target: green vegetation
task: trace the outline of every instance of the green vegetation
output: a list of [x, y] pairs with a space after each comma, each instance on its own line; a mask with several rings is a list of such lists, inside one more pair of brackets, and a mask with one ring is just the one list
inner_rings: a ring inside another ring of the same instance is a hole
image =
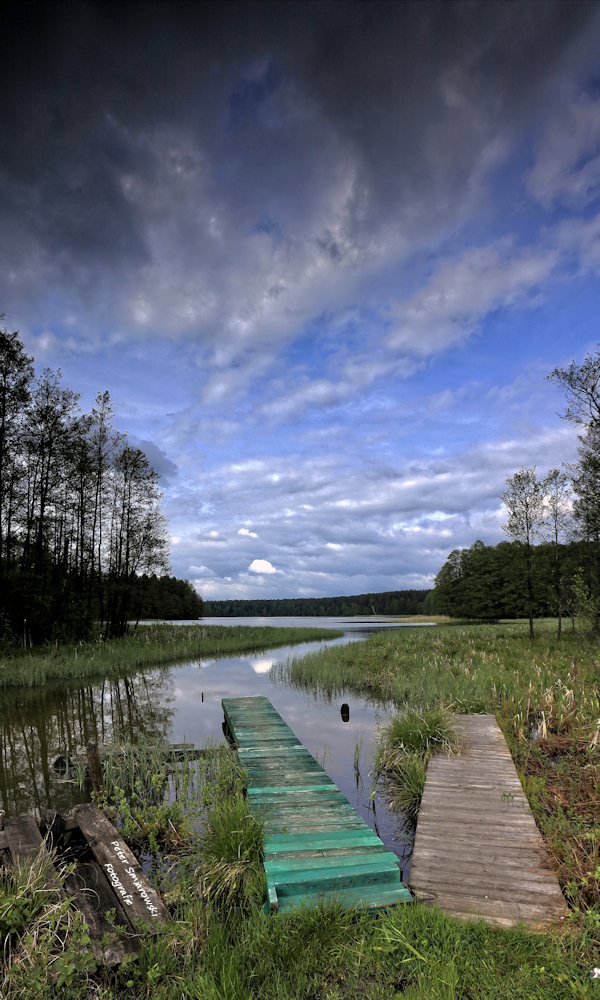
[[40, 647], [25, 651], [12, 650], [0, 659], [0, 687], [34, 687], [52, 680], [67, 680], [100, 677], [111, 679], [134, 673], [147, 666], [166, 665], [192, 659], [249, 653], [284, 645], [337, 638], [344, 633], [329, 629], [223, 626], [153, 624], [140, 626], [121, 638], [105, 640], [101, 634], [95, 641]]
[[[436, 578], [436, 586], [431, 596], [436, 612], [450, 615], [456, 618], [485, 619], [520, 618], [528, 615], [528, 596], [526, 547], [520, 542], [502, 542], [494, 546], [487, 546], [479, 540], [469, 547], [451, 552]], [[596, 593], [598, 589], [597, 565], [597, 548], [581, 540], [567, 543], [541, 543], [531, 547], [532, 610], [534, 619], [557, 615], [559, 598], [564, 612], [577, 616], [579, 604], [573, 585], [581, 567], [587, 585]], [[555, 583], [559, 571], [559, 584]]]
[[334, 597], [269, 599], [204, 601], [204, 612], [206, 616], [224, 617], [253, 616], [369, 616], [373, 614], [401, 616], [411, 616], [435, 610], [426, 603], [430, 590], [409, 590]]
[[[560, 642], [555, 637], [555, 620], [537, 622], [538, 635], [531, 641], [527, 622], [510, 622], [494, 625], [456, 626], [380, 633], [364, 642], [329, 648], [280, 666], [280, 675], [293, 684], [330, 697], [351, 690], [381, 701], [394, 703], [408, 721], [397, 721], [387, 732], [397, 731], [409, 742], [414, 711], [429, 720], [428, 711], [453, 708], [458, 712], [495, 712], [508, 741], [536, 819], [547, 844], [563, 890], [576, 914], [588, 909], [597, 923], [596, 942], [600, 948], [600, 725], [599, 671], [579, 633], [564, 633]], [[394, 801], [415, 804], [422, 788], [423, 757], [408, 754]]]
[[519, 929], [505, 930], [482, 923], [463, 923], [414, 903], [378, 916], [332, 907], [280, 917], [266, 916], [262, 910], [264, 891], [260, 862], [260, 825], [249, 815], [240, 790], [243, 779], [235, 754], [222, 745], [210, 745], [197, 761], [189, 753], [166, 775], [164, 765], [166, 749], [157, 745], [116, 748], [106, 765], [106, 798], [104, 806], [135, 850], [153, 858], [152, 873], [174, 919], [159, 933], [144, 939], [139, 957], [115, 970], [97, 964], [84, 924], [35, 869], [33, 876], [1, 874], [0, 915], [4, 947], [0, 977], [0, 989], [7, 998], [74, 998], [184, 1000], [337, 1000], [353, 998], [422, 1000], [459, 998], [517, 1000], [597, 996], [597, 987], [588, 974], [597, 962], [597, 938], [590, 912], [556, 934], [536, 935]]
[[[571, 717], [570, 698], [565, 692], [572, 689], [579, 717], [591, 723], [598, 717], [600, 705], [594, 685], [594, 669], [578, 634], [565, 633], [560, 644], [554, 639], [552, 619], [538, 622], [540, 633], [531, 644], [523, 622], [407, 629], [379, 633], [362, 642], [324, 648], [279, 666], [280, 677], [301, 687], [322, 692], [328, 697], [350, 690], [404, 707], [426, 708], [453, 704], [458, 712], [499, 711], [509, 704], [522, 719], [543, 710], [548, 690], [553, 692], [554, 704], [563, 725], [563, 716]], [[575, 675], [571, 677], [574, 658], [577, 662]]]
[[394, 810], [404, 816], [409, 824], [414, 824], [419, 810], [425, 783], [427, 763], [432, 755], [440, 752], [453, 753], [459, 750], [459, 741], [453, 725], [451, 708], [439, 705], [421, 712], [408, 708], [400, 715], [392, 719], [380, 729], [375, 767], [376, 774], [384, 777], [387, 797]]
[[166, 575], [160, 576], [143, 574], [131, 580], [132, 607], [135, 611], [137, 619], [196, 620], [203, 616], [203, 602], [190, 582]]

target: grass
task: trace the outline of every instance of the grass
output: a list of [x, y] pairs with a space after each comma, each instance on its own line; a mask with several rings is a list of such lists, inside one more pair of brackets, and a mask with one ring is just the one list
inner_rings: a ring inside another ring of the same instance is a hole
[[454, 619], [446, 615], [427, 615], [422, 614], [418, 615], [404, 616], [394, 618], [391, 620], [395, 621], [415, 624], [426, 623], [448, 624], [454, 621], [459, 621], [459, 619]]
[[[139, 959], [116, 970], [97, 965], [79, 917], [67, 909], [64, 901], [44, 890], [44, 872], [34, 869], [32, 878], [20, 873], [18, 886], [6, 872], [0, 876], [0, 921], [5, 914], [2, 992], [7, 998], [75, 997], [87, 1000], [120, 1000], [151, 997], [156, 1000], [332, 1000], [405, 998], [409, 1000], [488, 1000], [531, 1000], [597, 996], [597, 986], [588, 976], [599, 955], [590, 911], [559, 934], [534, 935], [522, 929], [495, 928], [483, 923], [463, 923], [414, 903], [377, 916], [335, 907], [274, 917], [262, 913], [264, 891], [260, 861], [262, 832], [240, 792], [243, 780], [236, 755], [223, 745], [209, 744], [199, 760], [187, 753], [165, 774], [165, 747], [120, 747], [106, 761], [107, 808], [134, 849], [152, 864], [153, 877], [173, 917], [162, 933], [144, 939]], [[414, 720], [404, 734], [422, 748], [432, 743], [414, 739]], [[22, 916], [5, 918], [11, 908]]]
[[419, 810], [425, 784], [427, 764], [432, 755], [439, 752], [454, 753], [459, 751], [459, 741], [452, 722], [452, 710], [448, 707], [439, 705], [424, 711], [418, 711], [409, 708], [379, 728], [375, 769], [377, 776], [383, 776], [385, 793], [393, 810], [404, 817], [409, 827], [414, 826]]
[[423, 709], [453, 704], [458, 712], [497, 712], [509, 703], [525, 726], [536, 712], [550, 712], [552, 722], [561, 732], [575, 716], [579, 724], [594, 726], [600, 713], [600, 702], [593, 670], [576, 634], [565, 633], [560, 643], [556, 642], [553, 622], [538, 625], [538, 633], [533, 643], [528, 637], [526, 623], [439, 627], [427, 629], [403, 629], [375, 634], [365, 641], [321, 649], [279, 666], [278, 674], [281, 679], [298, 687], [332, 697], [351, 691], [404, 708]]
[[84, 643], [52, 647], [48, 645], [30, 650], [12, 650], [0, 655], [0, 688], [40, 686], [51, 680], [91, 679], [97, 677], [112, 679], [132, 674], [144, 667], [171, 664], [191, 659], [234, 655], [260, 651], [284, 645], [337, 638], [344, 633], [329, 629], [303, 628], [283, 628], [268, 626], [219, 626], [154, 624], [140, 626], [122, 638], [105, 641], [101, 639]]
[[[55, 922], [53, 939], [45, 930], [30, 938], [27, 921], [10, 938], [7, 954], [11, 954], [13, 977], [4, 980], [6, 996], [53, 997], [60, 967], [67, 972], [59, 995], [104, 1000], [152, 997], [157, 1000], [349, 1000], [353, 998], [423, 1000], [530, 1000], [599, 997], [599, 983], [590, 979], [590, 970], [600, 965], [600, 906], [597, 900], [599, 752], [593, 742], [599, 715], [594, 672], [575, 639], [568, 634], [558, 647], [548, 624], [531, 645], [519, 625], [407, 630], [374, 636], [365, 643], [324, 649], [320, 657], [310, 656], [302, 683], [330, 692], [353, 689], [397, 704], [398, 722], [381, 735], [389, 753], [408, 753], [421, 762], [434, 747], [454, 745], [442, 709], [460, 697], [462, 706], [495, 711], [505, 732], [534, 811], [573, 909], [561, 931], [534, 934], [522, 928], [502, 929], [480, 922], [464, 923], [415, 903], [377, 916], [335, 908], [270, 917], [263, 914], [259, 831], [239, 791], [243, 780], [235, 754], [216, 744], [196, 762], [186, 754], [170, 775], [157, 748], [124, 748], [107, 762], [108, 803], [133, 848], [154, 862], [152, 872], [174, 919], [160, 935], [145, 940], [138, 961], [115, 972], [91, 964], [81, 937], [75, 937], [73, 961], [64, 959], [67, 939]], [[290, 665], [297, 683], [301, 683], [300, 661]], [[357, 743], [355, 762], [359, 764], [361, 748]], [[435, 698], [436, 682], [444, 697]]]

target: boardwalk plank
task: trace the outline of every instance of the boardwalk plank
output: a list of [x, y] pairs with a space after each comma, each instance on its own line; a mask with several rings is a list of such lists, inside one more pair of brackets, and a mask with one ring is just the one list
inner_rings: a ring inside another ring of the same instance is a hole
[[260, 812], [266, 824], [264, 851], [268, 898], [265, 909], [292, 910], [304, 905], [313, 906], [335, 901], [347, 906], [379, 909], [411, 900], [410, 892], [401, 884], [399, 864], [296, 737], [266, 698], [223, 699], [225, 719], [238, 749], [240, 761], [247, 774], [249, 807]]
[[94, 804], [89, 803], [75, 807], [74, 814], [79, 826], [94, 854], [97, 861], [111, 883], [127, 918], [134, 928], [140, 924], [151, 925], [168, 921], [168, 911], [147, 878], [134, 855], [122, 839], [113, 825]]
[[493, 716], [462, 716], [455, 720], [465, 746], [462, 755], [448, 758], [440, 755], [430, 761], [418, 820], [409, 885], [427, 905], [434, 904], [449, 913], [464, 919], [480, 916], [487, 920], [508, 926], [524, 920], [533, 928], [540, 928], [565, 917], [568, 911], [555, 874], [549, 865], [549, 857], [525, 796], [504, 737]]

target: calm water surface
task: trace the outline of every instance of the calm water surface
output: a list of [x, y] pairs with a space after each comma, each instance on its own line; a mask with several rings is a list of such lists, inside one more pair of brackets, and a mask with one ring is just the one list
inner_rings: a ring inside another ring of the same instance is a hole
[[[170, 667], [144, 671], [130, 679], [71, 685], [47, 685], [40, 689], [12, 691], [0, 695], [0, 796], [6, 815], [16, 815], [45, 806], [66, 810], [89, 796], [76, 787], [61, 780], [52, 766], [58, 756], [85, 746], [89, 740], [135, 742], [140, 738], [200, 744], [208, 738], [223, 741], [221, 698], [264, 694], [361, 815], [389, 847], [402, 857], [407, 851], [406, 839], [399, 833], [400, 819], [388, 811], [379, 789], [373, 798], [370, 756], [371, 746], [377, 724], [388, 719], [390, 707], [347, 694], [331, 702], [277, 682], [271, 676], [271, 667], [293, 656], [301, 656], [323, 644], [314, 642], [242, 656], [197, 660]], [[369, 631], [402, 626], [373, 615], [373, 619], [203, 619], [206, 624], [264, 624], [318, 626], [344, 629], [345, 637], [326, 641], [326, 646], [360, 640]], [[356, 744], [361, 749], [359, 773], [354, 770]], [[342, 703], [350, 709], [348, 722], [342, 714]]]

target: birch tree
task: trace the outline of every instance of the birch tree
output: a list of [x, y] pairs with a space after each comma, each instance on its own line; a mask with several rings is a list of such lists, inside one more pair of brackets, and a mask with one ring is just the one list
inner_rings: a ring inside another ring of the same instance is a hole
[[545, 515], [542, 525], [542, 536], [553, 545], [554, 555], [554, 587], [556, 592], [558, 616], [557, 639], [560, 640], [562, 628], [563, 588], [560, 553], [560, 543], [565, 542], [572, 524], [572, 513], [570, 501], [571, 485], [567, 473], [556, 468], [549, 470], [542, 483], [542, 490], [544, 495]]
[[514, 540], [522, 543], [525, 556], [530, 638], [534, 639], [533, 615], [532, 549], [535, 539], [540, 535], [544, 517], [544, 484], [537, 478], [536, 468], [526, 468], [522, 466], [520, 470], [506, 479], [507, 488], [501, 496], [508, 513], [508, 523], [502, 526], [504, 531]]

